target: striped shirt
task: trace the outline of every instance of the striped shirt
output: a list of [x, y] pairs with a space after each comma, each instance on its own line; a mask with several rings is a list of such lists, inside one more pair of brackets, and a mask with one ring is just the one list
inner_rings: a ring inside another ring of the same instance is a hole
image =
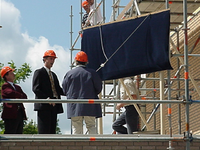
[[[88, 18], [88, 14], [86, 12], [83, 16], [82, 23], [84, 26]], [[92, 26], [90, 24], [87, 26]]]

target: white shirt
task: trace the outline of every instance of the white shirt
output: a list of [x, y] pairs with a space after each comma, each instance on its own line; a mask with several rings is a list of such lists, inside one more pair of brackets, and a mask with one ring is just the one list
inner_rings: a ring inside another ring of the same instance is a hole
[[50, 70], [50, 69], [45, 66], [44, 67], [46, 70], [48, 74]]
[[[44, 67], [46, 70], [49, 76], [50, 69], [45, 66]], [[52, 73], [51, 71], [52, 80], [53, 79], [54, 80]]]
[[[100, 5], [99, 7], [93, 15], [89, 21], [90, 21], [91, 26], [97, 25], [98, 24], [102, 22], [103, 20], [103, 16], [102, 18], [101, 12]], [[92, 13], [95, 9], [95, 4], [94, 4], [90, 6], [90, 11], [88, 17], [89, 19], [90, 15], [92, 15]], [[98, 7], [98, 4], [97, 5]]]
[[[123, 81], [125, 86], [126, 86], [127, 90], [129, 90], [130, 94], [130, 95], [134, 95], [137, 94], [136, 91], [136, 86], [134, 82], [130, 77], [126, 77], [126, 79], [125, 77]], [[122, 100], [123, 99], [127, 99], [128, 97], [128, 95], [123, 86], [121, 85], [120, 89], [121, 93]]]

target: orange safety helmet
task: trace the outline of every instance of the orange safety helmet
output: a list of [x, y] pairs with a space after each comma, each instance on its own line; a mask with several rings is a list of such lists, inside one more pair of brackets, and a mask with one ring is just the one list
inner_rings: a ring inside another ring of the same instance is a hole
[[48, 57], [53, 57], [57, 58], [55, 52], [52, 50], [47, 50], [44, 54], [43, 58]]
[[82, 7], [84, 7], [88, 5], [89, 3], [87, 1], [83, 1], [82, 3]]
[[9, 68], [11, 67], [6, 66], [2, 68], [1, 71], [1, 77], [3, 78], [6, 73], [10, 71], [14, 71], [14, 69]]
[[77, 53], [75, 57], [75, 61], [76, 60], [80, 62], [88, 62], [88, 57], [86, 53], [82, 51], [81, 51]]

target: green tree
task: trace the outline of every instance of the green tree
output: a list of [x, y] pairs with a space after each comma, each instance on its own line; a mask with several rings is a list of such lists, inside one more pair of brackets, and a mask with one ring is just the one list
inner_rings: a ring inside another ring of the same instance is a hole
[[59, 120], [60, 119], [57, 119], [56, 130], [56, 134], [62, 134], [58, 124]]
[[[31, 66], [30, 68], [29, 64], [25, 63], [18, 69], [16, 68], [15, 64], [11, 59], [11, 62], [8, 62], [8, 66], [9, 66], [13, 69], [15, 69], [14, 74], [15, 72], [15, 80], [14, 82], [18, 84], [22, 81], [24, 82], [26, 78], [27, 79], [29, 77], [32, 71], [31, 70]], [[4, 124], [2, 120], [0, 120], [0, 131], [1, 129], [0, 133], [2, 133], [4, 130]], [[4, 82], [3, 78], [0, 77], [0, 99], [1, 97], [1, 88]], [[5, 64], [0, 63], [0, 71], [4, 65]], [[2, 111], [2, 103], [0, 106], [0, 114]]]
[[[15, 79], [14, 83], [15, 83], [19, 84], [22, 80], [24, 83], [26, 78], [27, 79], [30, 75], [32, 71], [31, 70], [31, 66], [30, 68], [29, 64], [25, 63], [18, 69], [17, 70], [15, 64], [11, 59], [11, 62], [8, 62], [8, 66], [9, 66], [13, 69], [15, 69], [14, 74], [15, 72]], [[2, 86], [4, 82], [3, 78], [0, 78], [0, 87]], [[0, 63], [0, 71], [4, 65], [5, 64]]]
[[[24, 121], [23, 134], [37, 134], [38, 133], [37, 126], [35, 122], [33, 122], [32, 118], [30, 122], [27, 122], [27, 120]], [[2, 127], [0, 133], [1, 134], [3, 134], [5, 130], [3, 123], [3, 120], [2, 122]]]
[[27, 121], [24, 121], [23, 135], [24, 134], [37, 134], [38, 133], [37, 126], [35, 122], [33, 122], [32, 118], [31, 121], [27, 123]]

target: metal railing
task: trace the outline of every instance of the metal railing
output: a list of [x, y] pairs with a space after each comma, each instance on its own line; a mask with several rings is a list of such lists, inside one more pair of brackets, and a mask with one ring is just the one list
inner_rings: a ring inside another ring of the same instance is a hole
[[98, 103], [122, 103], [120, 102], [127, 103], [158, 103], [156, 104], [161, 103], [159, 104], [163, 103], [167, 104], [171, 103], [182, 104], [190, 103], [189, 104], [195, 103], [199, 103], [200, 105], [200, 100], [192, 100], [188, 101], [182, 100], [119, 100], [101, 99], [0, 99], [0, 102], [13, 103], [87, 103], [91, 104]]
[[[0, 141], [17, 141], [21, 140], [36, 141], [40, 140], [47, 141], [55, 141], [60, 140], [75, 141], [73, 140], [80, 141], [181, 141], [186, 142], [186, 149], [189, 149], [190, 145], [189, 143], [192, 141], [196, 140], [200, 140], [200, 137], [196, 136], [193, 137], [189, 132], [189, 136], [186, 130], [186, 132], [182, 135], [171, 135], [173, 136], [167, 135], [144, 135], [137, 133], [139, 134], [127, 135], [53, 135], [53, 136], [37, 134], [35, 135], [25, 135], [23, 134], [19, 136], [19, 135], [5, 135], [0, 136]], [[179, 104], [184, 104], [188, 105], [193, 103], [198, 104], [200, 104], [200, 100], [169, 100], [120, 100], [100, 99], [0, 99], [0, 103], [4, 102], [5, 103], [86, 103], [90, 104], [99, 103], [122, 103], [120, 102], [127, 103], [143, 103], [170, 104], [174, 103]]]

